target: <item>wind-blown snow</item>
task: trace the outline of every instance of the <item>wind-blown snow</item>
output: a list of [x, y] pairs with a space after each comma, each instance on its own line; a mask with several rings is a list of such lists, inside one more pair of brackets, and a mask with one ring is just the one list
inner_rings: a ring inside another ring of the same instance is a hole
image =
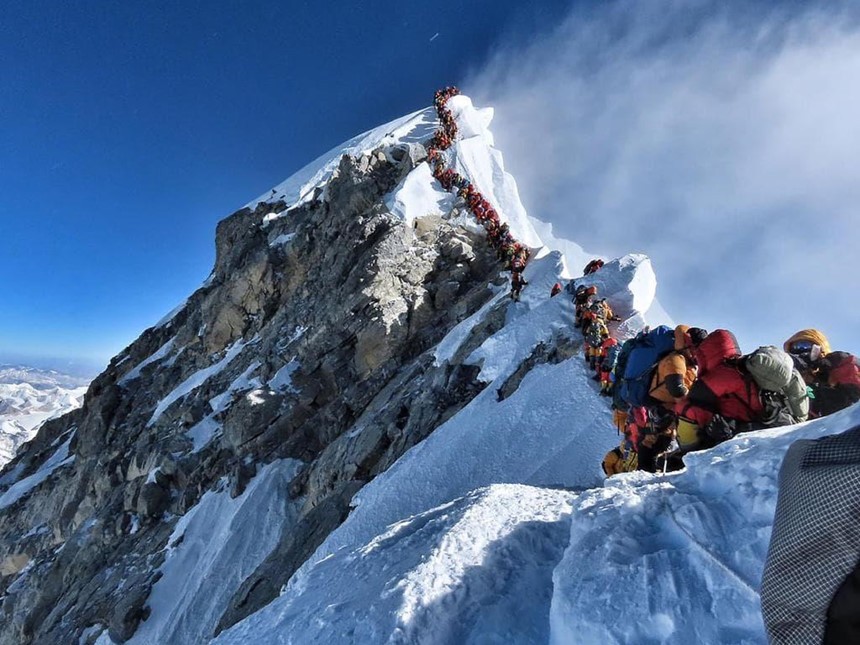
[[450, 99], [447, 104], [458, 123], [459, 135], [457, 140], [445, 154], [454, 170], [471, 181], [498, 212], [500, 220], [508, 223], [514, 237], [529, 247], [540, 248], [543, 244], [521, 203], [515, 180], [505, 169], [502, 154], [494, 148], [494, 138], [489, 128], [493, 115], [492, 108], [476, 109], [467, 96], [459, 95]]
[[0, 509], [10, 506], [26, 495], [43, 482], [57, 469], [74, 462], [75, 456], [69, 456], [69, 447], [73, 436], [73, 432], [69, 437], [40, 467], [36, 472], [11, 485], [0, 497]]
[[[162, 576], [154, 586], [147, 603], [152, 611], [129, 642], [133, 644], [174, 643], [190, 644], [208, 642], [235, 590], [244, 579], [253, 572], [277, 544], [283, 531], [288, 530], [295, 517], [289, 497], [289, 485], [302, 463], [294, 460], [281, 460], [265, 466], [250, 483], [242, 495], [232, 500], [228, 491], [207, 492], [195, 506], [179, 520], [168, 543], [168, 554], [160, 570]], [[253, 533], [245, 529], [249, 525], [254, 527]]]

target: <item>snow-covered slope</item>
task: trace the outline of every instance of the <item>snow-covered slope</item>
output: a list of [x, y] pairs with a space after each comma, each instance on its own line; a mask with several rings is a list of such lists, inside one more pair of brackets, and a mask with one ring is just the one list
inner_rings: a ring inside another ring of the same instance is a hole
[[[639, 473], [612, 478], [603, 486], [585, 492], [500, 484], [489, 486], [390, 525], [373, 537], [341, 548], [309, 567], [276, 601], [220, 637], [218, 643], [409, 643], [556, 643], [560, 645], [600, 643], [766, 643], [758, 592], [777, 498], [776, 472], [789, 445], [798, 438], [814, 438], [843, 431], [860, 423], [860, 407], [798, 427], [752, 433], [688, 458], [686, 471], [660, 477]], [[414, 489], [400, 489], [405, 497]]]
[[81, 405], [88, 380], [61, 374], [55, 371], [34, 369], [22, 366], [4, 366], [0, 367], [0, 467], [13, 458], [18, 448], [33, 437], [42, 423], [51, 418], [59, 416]]

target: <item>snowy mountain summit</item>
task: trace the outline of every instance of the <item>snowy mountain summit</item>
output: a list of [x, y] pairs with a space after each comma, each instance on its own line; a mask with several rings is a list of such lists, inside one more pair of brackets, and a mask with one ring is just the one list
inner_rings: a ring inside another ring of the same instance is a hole
[[[479, 188], [515, 236], [533, 250], [520, 303], [510, 300], [507, 274], [459, 196], [440, 187], [427, 162], [427, 143], [438, 126], [434, 109], [422, 110], [370, 131], [331, 151], [217, 225], [215, 266], [209, 279], [178, 308], [117, 356], [91, 386], [81, 409], [47, 423], [0, 475], [0, 643], [399, 643], [764, 642], [756, 592], [773, 514], [776, 466], [791, 438], [835, 432], [860, 415], [856, 410], [792, 429], [753, 434], [690, 458], [688, 470], [668, 476], [628, 475], [604, 483], [599, 460], [617, 441], [608, 405], [588, 376], [569, 295], [550, 298], [550, 289], [590, 259], [576, 244], [553, 239], [550, 227], [528, 216], [489, 129], [493, 113], [458, 95], [449, 101], [460, 136], [445, 152], [447, 164]], [[623, 339], [654, 319], [656, 279], [646, 256], [630, 255], [609, 262], [590, 278], [621, 318], [614, 333]], [[731, 604], [730, 618], [709, 614], [719, 603]]]

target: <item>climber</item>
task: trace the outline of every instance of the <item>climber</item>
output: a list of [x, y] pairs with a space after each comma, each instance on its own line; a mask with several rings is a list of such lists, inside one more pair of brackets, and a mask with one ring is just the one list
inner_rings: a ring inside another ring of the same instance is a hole
[[579, 285], [576, 289], [574, 297], [575, 311], [575, 319], [574, 326], [578, 328], [582, 327], [584, 313], [590, 305], [591, 299], [597, 295], [597, 287], [591, 286]]
[[625, 440], [617, 447], [609, 451], [605, 456], [601, 465], [604, 473], [608, 476], [629, 472], [636, 470], [638, 465], [638, 458], [637, 454], [630, 444]]
[[612, 396], [612, 390], [614, 382], [612, 377], [619, 353], [620, 355], [621, 346], [615, 338], [609, 337], [603, 343], [601, 347], [601, 356], [599, 364], [600, 368], [600, 383], [601, 387], [600, 396]]
[[743, 371], [740, 363], [741, 353], [734, 335], [727, 330], [716, 330], [708, 335], [695, 349], [694, 355], [698, 368], [697, 378], [690, 388], [687, 397], [676, 404], [675, 411], [678, 416], [678, 443], [682, 451], [707, 448], [722, 442], [741, 432], [760, 428], [764, 411], [759, 394], [759, 388], [751, 377]]
[[608, 322], [614, 318], [611, 309], [605, 299], [593, 301], [588, 301], [588, 307], [583, 312], [581, 318], [584, 338], [586, 343], [586, 354], [589, 364], [597, 373], [595, 380], [600, 380], [598, 363], [602, 353], [602, 346], [605, 340], [610, 337]]
[[649, 396], [667, 408], [673, 409], [676, 404], [687, 395], [696, 377], [696, 367], [692, 352], [707, 337], [707, 332], [700, 328], [691, 328], [685, 325], [678, 325], [675, 329], [674, 335], [675, 339], [674, 350], [662, 358], [658, 363], [650, 383]]
[[551, 290], [550, 297], [554, 297], [560, 293], [561, 293], [562, 289], [562, 287], [561, 283], [557, 282], [553, 285], [553, 286]]
[[585, 267], [583, 271], [583, 275], [588, 275], [594, 273], [604, 266], [604, 261], [598, 258], [590, 261]]
[[661, 406], [648, 407], [647, 414], [647, 421], [640, 427], [637, 445], [638, 468], [644, 471], [654, 473], [660, 470], [676, 470], [684, 466], [679, 458], [667, 460], [667, 454], [675, 436], [677, 423], [674, 413]]
[[519, 302], [522, 288], [529, 284], [524, 278], [522, 274], [524, 266], [519, 259], [513, 261], [511, 269], [511, 284], [512, 282], [511, 299], [516, 302]]
[[611, 336], [605, 320], [601, 317], [595, 317], [589, 321], [583, 331], [583, 335], [585, 342], [585, 358], [591, 368], [599, 373], [598, 361], [600, 357], [603, 343]]
[[806, 329], [795, 334], [785, 342], [784, 347], [794, 360], [797, 367], [811, 391], [810, 417], [818, 417], [828, 415], [845, 408], [860, 400], [860, 366], [856, 357], [847, 352], [831, 351], [830, 345], [825, 335], [814, 329]]

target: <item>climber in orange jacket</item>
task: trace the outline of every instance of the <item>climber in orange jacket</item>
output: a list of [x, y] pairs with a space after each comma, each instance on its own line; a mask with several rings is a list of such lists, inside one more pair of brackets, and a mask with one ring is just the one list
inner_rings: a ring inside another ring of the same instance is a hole
[[652, 377], [649, 394], [652, 398], [671, 409], [688, 394], [691, 387], [696, 378], [697, 368], [692, 353], [697, 346], [705, 339], [708, 333], [699, 328], [691, 328], [685, 325], [678, 325], [675, 330], [675, 340], [674, 351], [668, 354], [659, 361]]

